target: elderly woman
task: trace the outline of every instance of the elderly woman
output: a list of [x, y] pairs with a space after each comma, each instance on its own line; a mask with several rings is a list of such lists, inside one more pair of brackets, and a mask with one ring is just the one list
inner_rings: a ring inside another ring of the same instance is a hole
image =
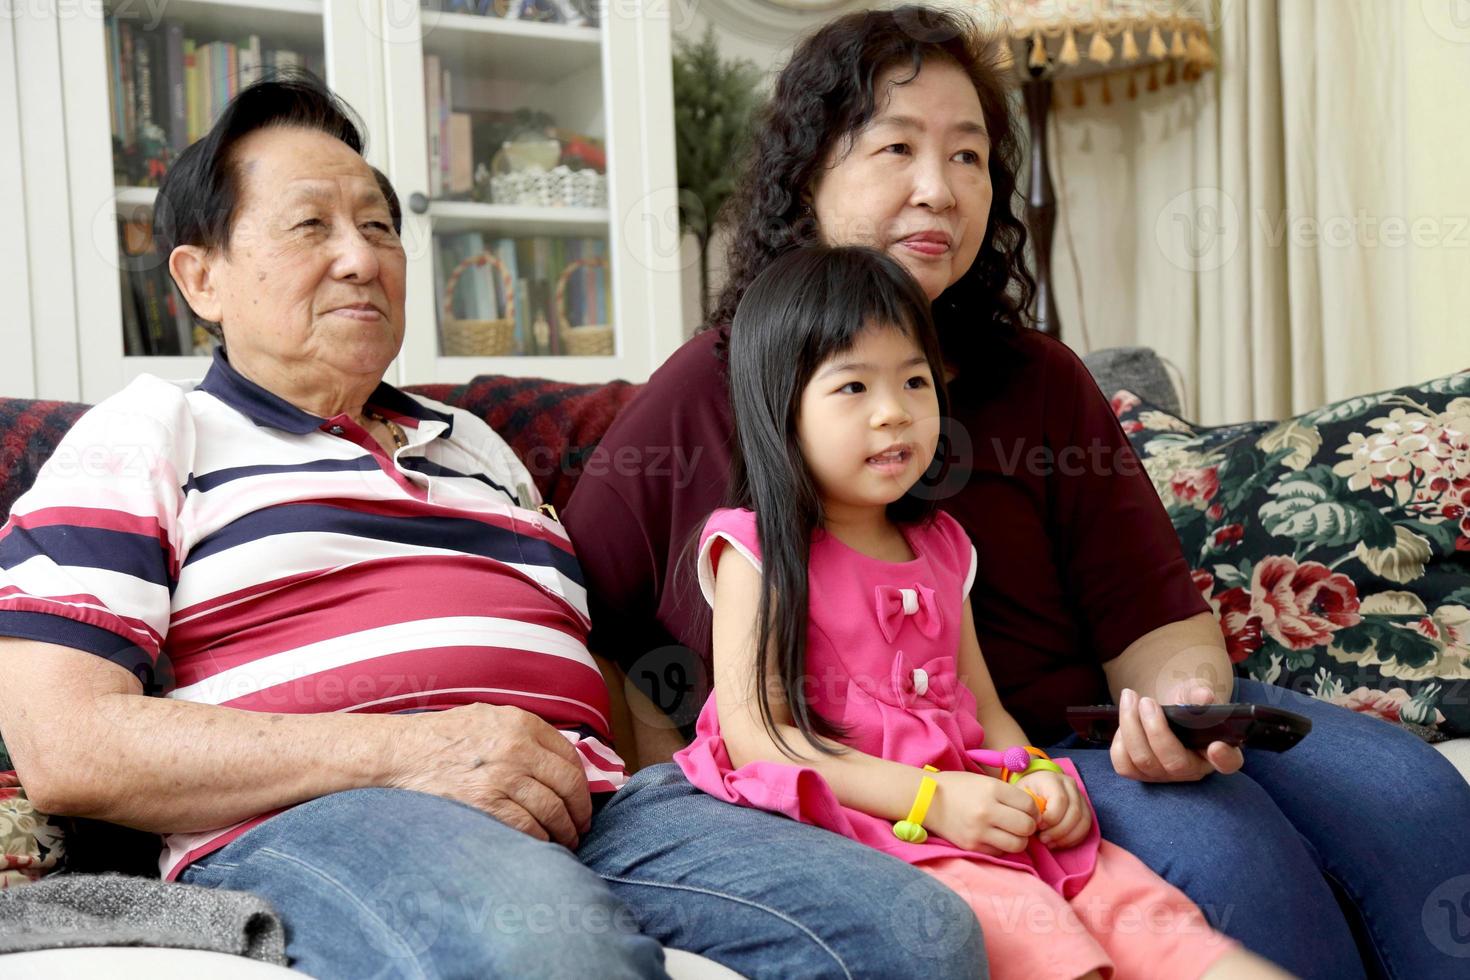
[[[1380, 969], [1393, 976], [1463, 976], [1443, 915], [1465, 890], [1461, 829], [1470, 824], [1470, 787], [1437, 752], [1402, 730], [1281, 689], [1234, 677], [1220, 631], [1194, 585], [1169, 520], [1097, 386], [1071, 350], [1026, 328], [1023, 315], [1033, 285], [1024, 263], [1025, 232], [1013, 211], [1020, 153], [1003, 77], [965, 19], [910, 7], [845, 15], [800, 44], [779, 77], [729, 216], [733, 224], [728, 281], [710, 326], [672, 356], [608, 431], [599, 449], [610, 458], [675, 447], [699, 465], [677, 485], [660, 475], [602, 468], [581, 478], [565, 513], [589, 579], [596, 649], [620, 662], [636, 681], [659, 676], [658, 700], [668, 708], [674, 642], [709, 656], [709, 624], [686, 547], [721, 499], [732, 442], [724, 342], [742, 293], [778, 254], [807, 242], [873, 245], [902, 262], [930, 297], [950, 376], [952, 467], [931, 489], [974, 540], [979, 562], [972, 597], [980, 643], [1003, 701], [1022, 727], [1074, 761], [1086, 781], [1104, 837], [1132, 852], [1202, 906], [1220, 929], [1303, 976], [1349, 977]], [[1281, 756], [1213, 743], [1205, 753], [1187, 750], [1167, 727], [1160, 703], [1251, 700], [1311, 715], [1312, 737]], [[1065, 707], [1111, 701], [1120, 705], [1121, 731], [1109, 748], [1089, 748], [1066, 736]], [[639, 771], [629, 789], [656, 787], [669, 803], [692, 791], [672, 765]], [[592, 834], [636, 832], [640, 814], [612, 807]], [[776, 843], [793, 830], [778, 818], [752, 813], [749, 831]], [[1039, 931], [1016, 913], [1031, 942], [1053, 942], [1056, 925]], [[914, 768], [907, 791], [911, 799], [923, 774]], [[691, 720], [700, 706], [684, 703], [677, 713]], [[1426, 943], [1431, 914], [1440, 939]]]
[[[206, 137], [183, 152], [160, 191], [154, 229], [191, 309], [220, 328], [224, 342], [203, 382], [176, 384], [145, 376], [85, 414], [14, 510], [0, 542], [0, 730], [39, 809], [98, 818], [162, 834], [165, 878], [261, 894], [281, 913], [292, 965], [314, 976], [664, 976], [661, 946], [641, 930], [640, 897], [676, 895], [705, 948], [748, 976], [834, 973], [844, 960], [876, 975], [975, 976], [984, 966], [974, 924], [946, 937], [967, 955], [950, 972], [914, 962], [897, 939], [910, 922], [893, 915], [869, 929], [864, 895], [899, 892], [903, 865], [868, 870], [860, 894], [811, 913], [811, 896], [837, 894], [844, 867], [794, 858], [773, 868], [764, 842], [704, 825], [702, 800], [663, 811], [690, 847], [720, 856], [715, 873], [681, 866], [666, 837], [604, 835], [597, 848], [577, 855], [597, 811], [626, 778], [610, 743], [608, 690], [585, 645], [588, 623], [580, 570], [564, 530], [541, 513], [528, 472], [481, 420], [382, 383], [404, 336], [405, 257], [396, 195], [362, 157], [362, 140], [345, 107], [312, 79], [260, 83], [239, 94]], [[906, 896], [952, 922], [963, 908], [938, 885]], [[728, 884], [754, 871], [769, 881], [758, 908]]]

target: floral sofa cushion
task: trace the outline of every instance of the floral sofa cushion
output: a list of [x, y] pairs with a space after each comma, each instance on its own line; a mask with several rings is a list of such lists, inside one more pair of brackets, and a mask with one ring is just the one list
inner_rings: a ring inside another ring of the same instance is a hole
[[35, 810], [20, 785], [15, 771], [0, 771], [0, 890], [37, 880], [59, 866], [64, 854], [63, 836], [60, 827], [54, 819]]
[[1200, 590], [1218, 616], [1237, 674], [1276, 684], [1409, 726], [1428, 739], [1470, 735], [1470, 370], [1420, 385], [1348, 399], [1284, 421], [1200, 428], [1123, 390], [1113, 396], [1113, 406], [1170, 515]]

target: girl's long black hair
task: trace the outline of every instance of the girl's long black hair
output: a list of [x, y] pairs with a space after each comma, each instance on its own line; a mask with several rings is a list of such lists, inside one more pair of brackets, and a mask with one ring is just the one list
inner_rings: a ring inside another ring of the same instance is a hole
[[[805, 684], [808, 619], [808, 563], [812, 534], [824, 524], [822, 501], [799, 446], [798, 415], [803, 392], [820, 365], [851, 349], [866, 329], [898, 329], [913, 339], [923, 351], [934, 379], [941, 420], [948, 417], [943, 358], [926, 294], [903, 266], [887, 254], [865, 247], [805, 246], [787, 251], [770, 262], [744, 293], [731, 325], [729, 378], [736, 433], [726, 505], [754, 510], [762, 557], [762, 588], [756, 628], [756, 689], [762, 721], [785, 751], [790, 748], [775, 727], [767, 678], [772, 676], [797, 728], [815, 748], [832, 752], [817, 736], [840, 737], [840, 728], [810, 708]], [[886, 509], [891, 521], [916, 524], [933, 518], [936, 503], [922, 481]]]

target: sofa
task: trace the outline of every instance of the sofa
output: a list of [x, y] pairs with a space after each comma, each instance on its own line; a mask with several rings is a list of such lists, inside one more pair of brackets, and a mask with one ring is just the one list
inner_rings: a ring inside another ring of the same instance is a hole
[[[1445, 503], [1422, 531], [1395, 531], [1351, 494], [1382, 494], [1383, 482], [1367, 468], [1335, 479], [1316, 455], [1354, 446], [1419, 423], [1408, 417], [1434, 420], [1449, 442], [1436, 450], [1448, 473], [1470, 481], [1470, 370], [1417, 389], [1364, 396], [1289, 420], [1210, 428], [1196, 427], [1182, 418], [1177, 391], [1156, 355], [1143, 348], [1100, 351], [1084, 357], [1170, 511], [1199, 585], [1220, 619], [1237, 671], [1324, 697], [1418, 731], [1470, 778], [1470, 699], [1460, 669], [1470, 678], [1470, 518], [1459, 533], [1457, 502]], [[409, 389], [483, 416], [522, 455], [545, 500], [564, 508], [588, 452], [638, 388], [625, 382], [584, 385], [484, 375], [462, 385], [434, 384]], [[1298, 612], [1328, 636], [1313, 648], [1298, 633], [1282, 640], [1250, 607], [1252, 578], [1288, 559], [1271, 554], [1253, 563], [1239, 557], [1253, 545], [1266, 551], [1294, 541], [1293, 568], [1310, 566], [1314, 548], [1366, 551], [1333, 559], [1334, 566], [1361, 572], [1358, 585], [1336, 570], [1315, 586], [1353, 592], [1352, 613], [1322, 620], [1305, 606]], [[107, 948], [0, 955], [0, 970], [7, 976], [109, 975], [262, 977], [282, 969], [223, 954], [188, 950]], [[85, 405], [0, 398], [0, 516], [7, 512]], [[68, 873], [113, 869], [146, 874], [155, 855], [121, 830], [67, 820]], [[735, 974], [705, 959], [670, 951], [670, 973], [681, 978], [731, 977]], [[60, 854], [22, 852], [12, 845], [11, 867], [31, 877], [58, 868]], [[1356, 425], [1371, 435], [1357, 441], [1331, 428]], [[1414, 582], [1432, 581], [1433, 601], [1428, 604]], [[1462, 492], [1452, 478], [1444, 499]], [[120, 860], [131, 839], [131, 864]], [[0, 770], [10, 768], [0, 744]], [[1353, 467], [1354, 454], [1335, 465]]]

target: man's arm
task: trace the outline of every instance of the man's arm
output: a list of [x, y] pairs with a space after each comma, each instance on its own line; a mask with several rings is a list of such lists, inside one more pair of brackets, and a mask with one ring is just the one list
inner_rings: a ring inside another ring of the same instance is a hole
[[461, 800], [531, 835], [572, 845], [591, 820], [587, 783], [575, 750], [553, 727], [520, 709], [473, 705], [433, 713], [394, 715], [264, 713], [144, 696], [140, 682], [125, 669], [88, 652], [28, 640], [2, 638], [0, 660], [12, 666], [0, 691], [0, 727], [29, 797], [44, 812], [101, 819], [156, 833], [194, 832], [227, 826], [262, 813], [342, 790], [375, 786], [407, 788]]

